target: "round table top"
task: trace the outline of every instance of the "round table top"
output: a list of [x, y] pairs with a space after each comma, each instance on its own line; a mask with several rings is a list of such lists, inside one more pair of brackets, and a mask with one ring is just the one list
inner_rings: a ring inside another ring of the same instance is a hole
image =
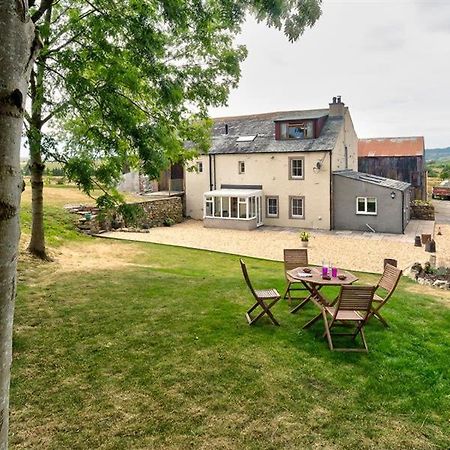
[[[337, 270], [337, 276], [342, 275], [346, 278], [342, 280], [337, 277], [332, 277], [330, 273], [330, 279], [324, 279], [322, 276], [322, 269], [316, 267], [308, 266], [306, 267], [299, 267], [287, 272], [290, 277], [295, 281], [296, 280], [318, 285], [328, 285], [332, 286], [349, 285], [353, 283], [359, 279], [350, 272], [340, 269]], [[304, 271], [305, 268], [310, 269], [311, 272], [307, 274]]]

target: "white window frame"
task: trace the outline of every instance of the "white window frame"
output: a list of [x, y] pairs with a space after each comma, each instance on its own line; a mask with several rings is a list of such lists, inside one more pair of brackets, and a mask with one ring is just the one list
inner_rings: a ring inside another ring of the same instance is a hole
[[[204, 206], [204, 216], [207, 217], [214, 217], [214, 198], [212, 197], [205, 197]], [[211, 213], [209, 216], [207, 213], [208, 209], [208, 205], [210, 205], [211, 209], [210, 208]]]
[[238, 173], [241, 174], [245, 174], [245, 161], [239, 161], [238, 164]]
[[[305, 219], [305, 197], [301, 196], [290, 196], [289, 199], [289, 218], [292, 219]], [[300, 215], [294, 214], [294, 208], [293, 206], [294, 200], [300, 200], [302, 204], [302, 214]]]
[[[242, 197], [226, 195], [214, 196], [204, 196], [204, 218], [219, 219], [249, 220], [258, 219], [258, 210], [257, 199], [262, 197], [259, 195], [256, 196]], [[232, 198], [236, 198], [237, 213], [237, 217], [231, 217], [231, 208]], [[245, 205], [245, 217], [240, 217], [240, 205]], [[212, 215], [207, 215], [208, 208], [208, 204], [211, 204], [211, 210]], [[228, 212], [225, 216], [224, 210]], [[260, 202], [262, 204], [261, 199]]]
[[[377, 197], [356, 197], [356, 214], [359, 215], [377, 215]], [[375, 200], [375, 212], [369, 212], [368, 209], [368, 201], [370, 200]], [[359, 211], [359, 203], [360, 199], [364, 201], [364, 211]]]
[[[279, 218], [279, 197], [277, 196], [266, 196], [266, 217], [269, 218]], [[269, 203], [271, 200], [275, 200], [276, 202], [276, 213], [270, 213]]]
[[[304, 178], [305, 163], [303, 157], [293, 157], [289, 158], [289, 179], [294, 180], [303, 180]], [[294, 165], [294, 161], [300, 161], [301, 163], [301, 175], [294, 175], [293, 171]]]

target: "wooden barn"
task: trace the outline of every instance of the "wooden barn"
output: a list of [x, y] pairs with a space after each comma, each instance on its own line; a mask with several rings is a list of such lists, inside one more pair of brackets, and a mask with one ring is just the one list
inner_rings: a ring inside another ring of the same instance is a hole
[[358, 148], [358, 171], [409, 183], [412, 185], [411, 199], [427, 200], [427, 175], [425, 163], [424, 144], [424, 137], [398, 137], [396, 138], [381, 138], [359, 139]]

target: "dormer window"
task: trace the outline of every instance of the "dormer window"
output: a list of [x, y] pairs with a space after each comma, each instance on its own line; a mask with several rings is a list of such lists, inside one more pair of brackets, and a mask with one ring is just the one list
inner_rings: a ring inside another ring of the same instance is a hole
[[295, 121], [291, 120], [293, 121], [282, 122], [278, 124], [279, 128], [279, 135], [277, 131], [276, 134], [280, 139], [295, 140], [309, 139], [314, 138], [314, 121], [310, 120], [306, 121]]
[[308, 137], [307, 132], [307, 127], [303, 124], [289, 124], [288, 129], [288, 139], [303, 139]]

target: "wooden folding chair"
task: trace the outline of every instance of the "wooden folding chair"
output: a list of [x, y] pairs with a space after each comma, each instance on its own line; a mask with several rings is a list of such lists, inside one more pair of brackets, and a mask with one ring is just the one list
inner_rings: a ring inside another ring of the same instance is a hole
[[388, 327], [389, 326], [385, 319], [381, 315], [379, 311], [387, 302], [392, 295], [396, 288], [398, 284], [402, 274], [402, 270], [389, 264], [386, 264], [384, 270], [383, 274], [378, 283], [376, 287], [377, 292], [380, 288], [385, 294], [381, 296], [375, 293], [369, 319], [374, 316], [382, 322], [384, 326]]
[[[310, 295], [309, 291], [305, 287], [302, 282], [294, 278], [288, 274], [288, 271], [292, 270], [298, 267], [304, 267], [308, 266], [308, 256], [307, 249], [284, 249], [284, 263], [285, 275], [287, 283], [286, 289], [283, 298], [288, 300], [290, 305], [293, 299], [303, 301], [294, 309], [296, 311], [304, 306], [309, 301]], [[291, 297], [291, 291], [302, 291], [308, 294], [302, 297]]]
[[[254, 289], [248, 275], [247, 269], [244, 261], [240, 258], [240, 263], [242, 271], [245, 281], [256, 301], [256, 302], [246, 313], [246, 318], [250, 326], [266, 314], [271, 320], [275, 325], [279, 326], [278, 321], [274, 317], [270, 310], [278, 301], [281, 297], [276, 289], [258, 290]], [[251, 314], [257, 307], [261, 307], [262, 311], [256, 316], [252, 318]]]
[[[339, 296], [334, 306], [326, 306], [322, 309], [322, 313], [325, 329], [325, 335], [327, 338], [330, 350], [356, 352], [368, 352], [368, 349], [363, 329], [369, 318], [373, 299], [376, 288], [376, 286], [356, 286], [346, 285], [341, 287]], [[359, 334], [363, 343], [363, 348], [352, 348], [344, 347], [336, 348], [333, 343], [331, 329], [338, 323], [353, 323], [355, 327], [352, 333], [333, 333], [334, 336], [338, 335], [343, 336], [351, 336], [354, 341]], [[328, 316], [332, 319], [328, 322]]]

